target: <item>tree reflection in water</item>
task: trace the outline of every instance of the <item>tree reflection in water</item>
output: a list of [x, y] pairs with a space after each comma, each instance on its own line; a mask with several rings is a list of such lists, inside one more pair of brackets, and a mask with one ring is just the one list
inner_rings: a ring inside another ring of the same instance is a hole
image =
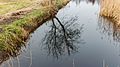
[[94, 5], [95, 4], [95, 0], [86, 0], [89, 2], [93, 4]]
[[74, 2], [78, 5], [80, 4], [81, 0], [70, 0]]
[[86, 3], [92, 3], [94, 6], [95, 2], [98, 2], [99, 4], [99, 0], [70, 0], [76, 3], [78, 5], [79, 5], [81, 1], [86, 1]]
[[[81, 40], [78, 41], [78, 39], [80, 39], [81, 35], [81, 34], [83, 31], [83, 24], [81, 27], [79, 26], [80, 28], [75, 29], [75, 26], [78, 25], [74, 23], [77, 19], [78, 18], [73, 18], [65, 22], [63, 21], [64, 24], [63, 25], [57, 17], [56, 16], [53, 20], [52, 18], [52, 22], [53, 24], [51, 26], [51, 30], [49, 31], [48, 32], [43, 40], [43, 45], [45, 45], [44, 47], [48, 50], [48, 54], [53, 56], [54, 57], [58, 58], [58, 57], [63, 55], [67, 53], [69, 56], [72, 52], [76, 52], [78, 48], [75, 44], [76, 43], [84, 43], [81, 38]], [[59, 24], [59, 25], [57, 24], [58, 22]], [[57, 21], [54, 20], [56, 19]]]
[[119, 26], [116, 22], [112, 22], [105, 18], [101, 17], [99, 19], [100, 21], [98, 26], [100, 27], [98, 28], [102, 30], [102, 33], [107, 33], [108, 36], [112, 36], [113, 40], [117, 42], [120, 42], [120, 24]]

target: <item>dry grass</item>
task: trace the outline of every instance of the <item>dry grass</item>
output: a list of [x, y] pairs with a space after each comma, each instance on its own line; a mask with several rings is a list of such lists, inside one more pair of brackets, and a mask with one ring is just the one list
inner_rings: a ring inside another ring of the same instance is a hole
[[[50, 5], [58, 7], [58, 9], [62, 7], [64, 4], [65, 2], [66, 4], [67, 0], [61, 1], [63, 0], [53, 0], [52, 2], [49, 0], [43, 0], [45, 1], [41, 0], [37, 0], [31, 1], [29, 0], [25, 1], [21, 0], [23, 1], [16, 0], [14, 1], [8, 1], [7, 3], [11, 2], [9, 3], [13, 2], [11, 3], [15, 2], [14, 3], [19, 3], [19, 4], [23, 2], [25, 3], [23, 4], [27, 3], [31, 4], [29, 3], [33, 3], [33, 4], [27, 7], [27, 4], [25, 7], [23, 6], [19, 6], [15, 4], [13, 4], [15, 5], [13, 6], [18, 8], [19, 7], [24, 7], [22, 8], [18, 9], [14, 8], [10, 7], [7, 7], [9, 9], [2, 9], [0, 10], [0, 14], [3, 14], [1, 15], [0, 16], [0, 25], [4, 25], [12, 23], [14, 21], [18, 20], [22, 18], [29, 13], [34, 11], [35, 10], [40, 9], [42, 7], [46, 6], [50, 6]], [[4, 4], [5, 6], [3, 7], [6, 7], [5, 3]], [[10, 6], [10, 3], [9, 5], [7, 6]], [[7, 2], [5, 1], [3, 2]], [[3, 5], [3, 3], [1, 4]]]
[[120, 0], [101, 0], [101, 4], [100, 15], [108, 18], [115, 22], [118, 22], [116, 23], [120, 24]]
[[35, 3], [36, 2], [41, 0], [0, 0], [0, 15], [4, 15], [3, 14], [11, 12], [17, 10], [28, 7], [32, 7]]
[[40, 8], [40, 6], [41, 0], [0, 0], [0, 10], [1, 8], [0, 13], [0, 25], [3, 25], [12, 23], [14, 21], [24, 17], [25, 15], [35, 10], [36, 9]]

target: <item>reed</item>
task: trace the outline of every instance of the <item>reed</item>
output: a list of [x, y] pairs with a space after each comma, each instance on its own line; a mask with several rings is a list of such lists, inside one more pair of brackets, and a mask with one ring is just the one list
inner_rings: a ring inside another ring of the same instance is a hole
[[100, 15], [105, 17], [113, 21], [113, 22], [117, 22], [115, 23], [120, 24], [120, 6], [119, 8], [120, 4], [120, 1], [118, 0], [101, 0], [100, 5], [101, 5], [100, 10]]

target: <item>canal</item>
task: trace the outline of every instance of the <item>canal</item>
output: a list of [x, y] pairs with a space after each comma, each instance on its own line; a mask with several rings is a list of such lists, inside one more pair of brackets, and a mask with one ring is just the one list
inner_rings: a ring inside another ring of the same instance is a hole
[[[100, 6], [99, 1], [97, 0], [71, 0], [66, 6], [60, 10], [56, 16], [62, 24], [64, 27], [64, 28], [61, 26], [58, 21], [54, 18], [54, 24], [52, 20], [48, 21], [41, 26], [33, 33], [31, 35], [27, 43], [29, 45], [21, 49], [23, 50], [22, 52], [19, 56], [4, 62], [2, 65], [4, 67], [12, 66], [15, 67], [119, 67], [120, 63], [120, 31], [116, 25], [108, 20], [104, 18], [99, 16]], [[66, 30], [64, 32], [63, 28], [64, 29]]]

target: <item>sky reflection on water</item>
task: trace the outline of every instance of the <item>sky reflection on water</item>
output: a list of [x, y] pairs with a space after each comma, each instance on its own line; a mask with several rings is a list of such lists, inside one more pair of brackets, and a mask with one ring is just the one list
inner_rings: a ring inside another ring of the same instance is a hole
[[[72, 0], [66, 7], [62, 9], [58, 12], [57, 16], [65, 27], [65, 28], [68, 32], [73, 34], [72, 38], [73, 38], [78, 35], [80, 35], [80, 38], [77, 38], [77, 41], [81, 43], [77, 43], [71, 42], [78, 47], [77, 52], [73, 53], [70, 55], [69, 56], [66, 52], [66, 48], [64, 48], [59, 45], [59, 46], [61, 49], [59, 50], [63, 52], [63, 54], [62, 55], [58, 55], [60, 56], [58, 60], [55, 59], [51, 50], [55, 50], [52, 48], [57, 46], [55, 45], [50, 45], [55, 43], [54, 41], [50, 44], [51, 41], [48, 39], [53, 36], [54, 38], [54, 28], [51, 21], [48, 22], [50, 23], [45, 23], [34, 32], [28, 43], [29, 43], [30, 46], [29, 46], [32, 53], [32, 66], [30, 67], [74, 67], [105, 67], [105, 65], [109, 67], [119, 67], [120, 63], [120, 55], [119, 57], [120, 52], [119, 39], [120, 41], [119, 27], [115, 25], [117, 24], [112, 23], [109, 21], [99, 16], [99, 1], [97, 0]], [[26, 55], [30, 56], [29, 50], [28, 48], [28, 53], [21, 54], [20, 63], [21, 67], [28, 67], [30, 63], [29, 59], [27, 60], [22, 56]], [[62, 37], [64, 37], [62, 33], [63, 33], [60, 26], [56, 23], [59, 32], [56, 32], [56, 34], [58, 38], [56, 39], [57, 43], [63, 44], [64, 38]], [[45, 40], [46, 41], [43, 41], [44, 37], [46, 37]], [[49, 50], [48, 46], [50, 47], [50, 52], [49, 52], [48, 48]], [[74, 33], [77, 29], [77, 33], [78, 34]], [[82, 32], [82, 34], [80, 34], [78, 33]], [[47, 45], [42, 45], [42, 43]], [[58, 53], [59, 51], [58, 51], [59, 49], [57, 49]], [[55, 22], [57, 22], [56, 20]], [[82, 27], [82, 31], [81, 29]], [[51, 54], [48, 54], [49, 53]]]

